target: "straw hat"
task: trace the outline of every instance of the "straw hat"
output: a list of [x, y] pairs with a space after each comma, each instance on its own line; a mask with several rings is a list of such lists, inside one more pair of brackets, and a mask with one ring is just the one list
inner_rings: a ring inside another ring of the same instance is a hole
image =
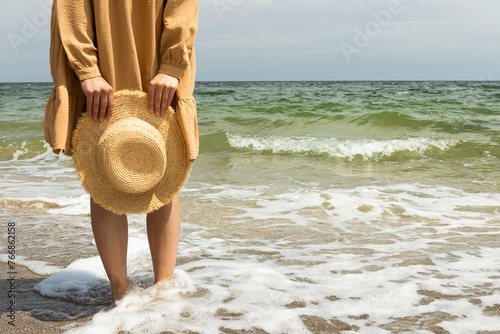
[[170, 202], [172, 198], [180, 189], [188, 178], [191, 164], [187, 157], [187, 149], [182, 132], [172, 107], [164, 116], [158, 117], [148, 111], [148, 94], [138, 91], [122, 90], [114, 94], [114, 106], [112, 118], [96, 123], [90, 115], [83, 116], [79, 121], [72, 138], [74, 165], [82, 185], [95, 201], [103, 207], [117, 214], [146, 213], [156, 210]]

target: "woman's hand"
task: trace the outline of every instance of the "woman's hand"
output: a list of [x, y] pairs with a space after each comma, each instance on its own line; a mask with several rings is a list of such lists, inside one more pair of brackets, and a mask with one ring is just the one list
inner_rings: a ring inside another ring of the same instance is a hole
[[91, 115], [94, 121], [102, 121], [106, 118], [109, 119], [112, 115], [114, 103], [113, 92], [113, 88], [108, 84], [106, 80], [101, 77], [97, 77], [93, 78], [87, 79], [81, 81], [81, 87], [86, 97], [86, 112]]
[[173, 99], [175, 93], [177, 89], [179, 81], [177, 78], [163, 74], [157, 74], [151, 81], [149, 87], [149, 111], [156, 114], [156, 116], [160, 116], [164, 115], [167, 109], [170, 105]]

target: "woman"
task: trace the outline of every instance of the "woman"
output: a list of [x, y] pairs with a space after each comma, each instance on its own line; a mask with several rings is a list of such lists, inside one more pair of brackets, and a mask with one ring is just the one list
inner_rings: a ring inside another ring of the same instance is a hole
[[[113, 92], [124, 89], [148, 91], [149, 109], [158, 116], [164, 115], [169, 105], [174, 107], [181, 126], [188, 150], [187, 159], [193, 161], [198, 155], [198, 137], [196, 121], [196, 105], [193, 97], [195, 66], [194, 42], [197, 30], [198, 0], [154, 0], [144, 1], [76, 0], [70, 1], [54, 0], [52, 11], [50, 59], [51, 72], [55, 87], [47, 104], [44, 124], [46, 141], [50, 143], [55, 153], [71, 154], [71, 139], [74, 128], [82, 112], [90, 113], [97, 123], [113, 115]], [[126, 215], [117, 215], [95, 203], [91, 197], [91, 219], [94, 236], [98, 250], [111, 285], [113, 301], [117, 301], [124, 297], [131, 288], [127, 275], [126, 259], [127, 255], [128, 228]], [[181, 213], [177, 194], [171, 202], [158, 210], [147, 214], [147, 230], [154, 271], [155, 284], [168, 281], [173, 275], [179, 238]]]

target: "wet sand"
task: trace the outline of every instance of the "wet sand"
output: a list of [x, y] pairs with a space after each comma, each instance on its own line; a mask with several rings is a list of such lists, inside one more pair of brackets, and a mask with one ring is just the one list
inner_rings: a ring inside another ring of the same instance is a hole
[[[47, 206], [42, 208], [39, 204], [11, 201], [1, 201], [0, 219], [6, 231], [7, 222], [15, 222], [16, 257], [14, 261], [15, 291], [15, 298], [11, 298], [16, 304], [15, 327], [9, 324], [10, 319], [7, 312], [6, 307], [2, 307], [0, 319], [0, 333], [62, 333], [71, 328], [91, 320], [93, 314], [101, 309], [95, 306], [80, 305], [57, 298], [47, 298], [33, 289], [35, 285], [50, 275], [40, 275], [19, 264], [20, 261], [42, 261], [57, 268], [64, 268], [77, 259], [97, 255], [97, 251], [92, 243], [92, 232], [88, 223], [89, 219], [86, 215], [60, 217], [46, 213]], [[0, 261], [0, 291], [2, 291], [2, 306], [9, 305], [9, 300], [6, 292], [10, 286], [9, 279], [12, 275], [7, 263]], [[2, 246], [2, 254], [6, 254], [6, 241]], [[38, 266], [40, 271], [44, 272], [44, 266]], [[71, 233], [64, 233], [68, 228], [72, 229]]]
[[[48, 277], [36, 274], [22, 266], [16, 266], [16, 310], [14, 326], [8, 323], [12, 321], [4, 306], [0, 317], [0, 332], [5, 334], [10, 333], [14, 334], [29, 333], [52, 334], [63, 333], [70, 328], [84, 323], [90, 320], [94, 310], [59, 299], [45, 297], [34, 290], [35, 284]], [[0, 276], [1, 282], [0, 288], [2, 292], [8, 290], [8, 269], [7, 264], [0, 262]], [[63, 318], [55, 319], [55, 314], [61, 310], [69, 310], [77, 316], [79, 312], [89, 314], [86, 316], [68, 320]], [[7, 294], [2, 293], [2, 305], [8, 305]], [[46, 310], [50, 310], [55, 313], [47, 315]]]
[[[16, 299], [19, 307], [16, 311], [15, 326], [9, 325], [8, 313], [3, 310], [0, 319], [0, 332], [7, 334], [19, 334], [23, 333], [52, 334], [63, 333], [72, 328], [82, 325], [91, 320], [93, 315], [101, 309], [86, 305], [79, 305], [59, 299], [45, 297], [33, 290], [34, 285], [47, 277], [35, 274], [23, 266], [17, 266], [16, 287], [19, 292]], [[445, 312], [430, 312], [419, 316], [395, 318], [393, 322], [385, 324], [379, 327], [393, 333], [407, 333], [416, 329], [425, 330], [437, 334], [446, 334], [450, 333], [439, 326], [439, 322], [451, 320], [456, 317]], [[315, 334], [338, 333], [353, 333], [357, 331], [358, 327], [334, 318], [330, 319], [305, 314], [300, 317], [304, 324], [310, 332]], [[235, 330], [227, 328], [220, 328], [221, 333], [228, 334], [267, 334], [262, 330], [249, 331], [245, 330]], [[6, 263], [0, 263], [1, 291], [6, 291], [7, 267]], [[433, 298], [440, 299], [460, 299], [460, 296], [445, 296], [436, 292], [427, 296], [428, 301]], [[218, 317], [230, 319], [237, 315], [233, 314], [221, 308]], [[490, 309], [492, 316], [500, 316], [500, 304]], [[369, 314], [364, 314], [350, 317], [354, 320], [364, 319], [369, 321]], [[499, 330], [493, 331], [479, 331], [475, 334], [500, 334]], [[305, 307], [298, 302], [286, 306], [291, 309]], [[65, 310], [60, 319], [56, 319], [55, 315], [61, 310]], [[66, 320], [68, 309], [75, 319]], [[6, 305], [6, 299], [4, 295], [2, 305]], [[54, 312], [49, 314], [47, 310]], [[336, 297], [330, 296], [332, 300]]]
[[[362, 222], [351, 222], [348, 230], [321, 224], [314, 226], [291, 226], [284, 220], [281, 225], [273, 219], [242, 219], [239, 224], [231, 224], [239, 210], [214, 210], [209, 203], [198, 203], [195, 210], [187, 205], [183, 210], [183, 219], [208, 228], [205, 238], [218, 238], [222, 229], [227, 240], [239, 239], [243, 248], [233, 250], [234, 254], [259, 257], [259, 262], [270, 261], [285, 267], [297, 265], [310, 268], [322, 264], [321, 257], [328, 253], [332, 256], [350, 255], [364, 265], [360, 270], [339, 270], [330, 274], [352, 277], [359, 274], [376, 272], [384, 269], [383, 264], [395, 268], [409, 268], [415, 266], [427, 266], [430, 271], [420, 273], [447, 283], [449, 278], [435, 263], [436, 259], [452, 263], [458, 260], [450, 252], [459, 249], [473, 251], [483, 246], [498, 250], [500, 228], [497, 221], [490, 221], [487, 227], [462, 227], [450, 228], [453, 232], [439, 233], [437, 228], [442, 227], [440, 222], [422, 219], [418, 228], [409, 223], [422, 218], [399, 215], [400, 219], [396, 222], [375, 221], [368, 225]], [[88, 215], [71, 216], [47, 214], [44, 207], [34, 207], [29, 203], [5, 202], [0, 214], [2, 221], [16, 221], [17, 252], [27, 260], [43, 261], [53, 266], [64, 268], [77, 259], [98, 255], [92, 240]], [[102, 303], [98, 305], [84, 305], [62, 299], [44, 297], [34, 290], [34, 285], [49, 275], [38, 275], [20, 265], [16, 265], [16, 312], [16, 329], [9, 325], [6, 310], [2, 309], [0, 333], [60, 333], [87, 322], [111, 301], [108, 286], [100, 290]], [[389, 322], [377, 323], [370, 314], [351, 314], [348, 321], [330, 317], [322, 317], [306, 311], [306, 302], [299, 300], [286, 305], [286, 309], [304, 310], [299, 319], [311, 333], [356, 333], [359, 329], [357, 325], [362, 321], [365, 325], [395, 333], [422, 331], [439, 334], [450, 333], [439, 324], [465, 316], [441, 311], [425, 312], [412, 316], [397, 316], [397, 309]], [[472, 307], [479, 307], [487, 317], [500, 319], [500, 304], [483, 304], [480, 297], [499, 295], [498, 287], [485, 282], [455, 295], [437, 290], [421, 289], [415, 292], [420, 296], [420, 305], [427, 305], [435, 302], [460, 303], [467, 302]], [[376, 245], [389, 245], [401, 242], [402, 236], [388, 233], [383, 229], [389, 225], [398, 229], [409, 228], [404, 238], [415, 240], [425, 235], [435, 241], [430, 243], [428, 248], [383, 256], [376, 249]], [[293, 258], [279, 251], [259, 251], [254, 239], [259, 236], [272, 243], [287, 240], [286, 249], [310, 245], [324, 247], [314, 260], [302, 260]], [[238, 319], [242, 315], [220, 307], [213, 316], [222, 320]], [[260, 328], [241, 330], [219, 327], [220, 333], [268, 333]], [[2, 291], [8, 291], [8, 269], [5, 263], [1, 263]], [[178, 256], [178, 266], [195, 262], [201, 258]], [[318, 283], [297, 272], [292, 280], [313, 284]], [[345, 300], [335, 295], [327, 295], [325, 299], [332, 302]], [[476, 331], [475, 334], [500, 334], [500, 330], [495, 329], [490, 331]], [[348, 247], [328, 249], [332, 241]], [[369, 258], [379, 261], [381, 265], [369, 264]], [[185, 271], [192, 273], [203, 268], [195, 267]], [[3, 293], [2, 305], [6, 305], [6, 297]], [[200, 296], [190, 296], [190, 298], [204, 297], [200, 289]], [[499, 279], [498, 275], [489, 278]], [[303, 212], [308, 215], [315, 212]], [[207, 253], [201, 257], [210, 257]], [[1, 253], [5, 254], [4, 246]], [[71, 227], [71, 233], [66, 232]]]

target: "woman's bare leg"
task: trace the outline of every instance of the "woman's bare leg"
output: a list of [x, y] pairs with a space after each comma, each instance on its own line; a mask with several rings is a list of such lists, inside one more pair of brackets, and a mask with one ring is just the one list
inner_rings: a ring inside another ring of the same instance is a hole
[[179, 239], [181, 218], [179, 198], [176, 194], [171, 202], [156, 211], [152, 212], [147, 215], [147, 232], [154, 270], [155, 284], [159, 282], [171, 279], [173, 277], [177, 254]]
[[130, 285], [127, 275], [127, 257], [128, 235], [128, 227], [126, 215], [118, 215], [105, 209], [94, 202], [91, 197], [91, 220], [94, 237], [98, 251], [111, 285], [113, 301], [115, 302], [125, 296], [130, 289]]

